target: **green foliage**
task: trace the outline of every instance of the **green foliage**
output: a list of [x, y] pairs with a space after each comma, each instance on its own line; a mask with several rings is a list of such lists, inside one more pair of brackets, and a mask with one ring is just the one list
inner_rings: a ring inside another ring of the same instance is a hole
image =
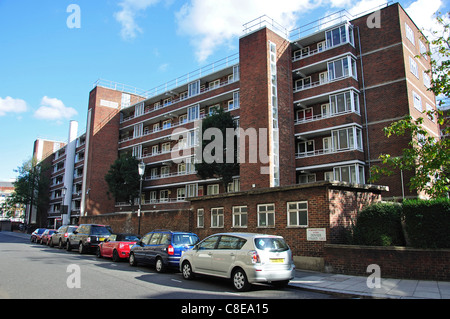
[[405, 245], [404, 237], [401, 224], [402, 209], [401, 205], [394, 203], [378, 203], [366, 207], [358, 213], [356, 224], [353, 228], [353, 244], [361, 245], [384, 246], [401, 246]]
[[429, 200], [408, 200], [403, 203], [403, 210], [405, 218], [406, 228], [407, 233], [412, 246], [418, 248], [450, 248], [450, 199], [446, 198], [439, 198], [441, 199]]
[[108, 172], [105, 176], [105, 180], [107, 183], [109, 192], [115, 197], [117, 201], [125, 201], [133, 203], [133, 199], [139, 196], [139, 189], [140, 177], [138, 171], [138, 165], [139, 161], [129, 153], [124, 153], [112, 164]]
[[[239, 164], [237, 160], [237, 139], [235, 135], [227, 134], [227, 129], [231, 129], [235, 130], [236, 128], [233, 118], [229, 112], [226, 112], [221, 108], [214, 111], [214, 113], [206, 117], [202, 122], [202, 134], [201, 149], [203, 162], [194, 164], [198, 175], [201, 179], [214, 178], [220, 178], [224, 186], [226, 187], [228, 183], [232, 182], [232, 177], [238, 175], [239, 175]], [[213, 135], [211, 140], [205, 139], [205, 131], [211, 128], [219, 129], [223, 142], [217, 147], [211, 148], [211, 146], [218, 137]], [[232, 155], [232, 162], [227, 161], [227, 138], [233, 138], [232, 142], [234, 147]], [[222, 160], [215, 160], [212, 162], [205, 161], [205, 149], [211, 152], [212, 156]]]

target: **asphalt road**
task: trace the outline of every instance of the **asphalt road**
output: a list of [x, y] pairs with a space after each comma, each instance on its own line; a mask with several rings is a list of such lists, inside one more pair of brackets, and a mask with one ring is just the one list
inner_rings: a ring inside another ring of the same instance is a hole
[[[159, 299], [188, 301], [197, 299], [222, 300], [236, 299], [257, 300], [261, 302], [266, 299], [329, 299], [333, 296], [288, 287], [281, 289], [266, 285], [255, 285], [251, 291], [243, 293], [236, 293], [229, 281], [205, 277], [201, 277], [191, 281], [184, 280], [179, 272], [171, 271], [159, 275], [153, 268], [144, 266], [132, 267], [126, 262], [115, 263], [108, 259], [100, 259], [91, 254], [80, 255], [76, 250], [69, 252], [29, 242], [29, 236], [8, 232], [0, 232], [0, 298], [29, 299], [54, 299], [58, 298], [69, 299]], [[197, 311], [193, 308], [184, 310]], [[258, 310], [263, 311], [265, 307]]]

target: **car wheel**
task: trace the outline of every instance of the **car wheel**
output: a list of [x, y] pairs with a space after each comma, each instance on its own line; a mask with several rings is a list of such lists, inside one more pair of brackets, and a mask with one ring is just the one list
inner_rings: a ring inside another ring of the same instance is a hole
[[120, 260], [119, 254], [118, 254], [117, 250], [115, 250], [113, 251], [112, 260], [115, 262], [119, 262]]
[[85, 253], [85, 249], [83, 244], [81, 241], [79, 244], [79, 252], [80, 254], [84, 254]]
[[63, 244], [61, 239], [60, 239], [58, 244], [58, 248], [61, 249], [63, 248]]
[[69, 239], [66, 243], [66, 249], [67, 251], [71, 251], [72, 249], [71, 244], [70, 246], [70, 242]]
[[193, 279], [194, 278], [194, 274], [192, 270], [191, 264], [187, 261], [184, 261], [182, 265], [182, 275], [184, 279], [189, 280]]
[[96, 257], [101, 258], [102, 258], [100, 245], [97, 249], [96, 253]]
[[47, 240], [47, 244], [49, 247], [53, 247], [53, 242], [51, 238], [48, 242]]
[[162, 258], [158, 257], [156, 260], [155, 268], [157, 272], [162, 273], [160, 272], [164, 272], [166, 267], [165, 266], [163, 262]]
[[137, 262], [135, 257], [133, 253], [130, 253], [129, 260], [130, 267], [131, 266], [137, 266]]
[[232, 279], [234, 287], [237, 291], [247, 291], [250, 289], [251, 285], [248, 281], [247, 277], [245, 273], [242, 269], [238, 268], [233, 272]]

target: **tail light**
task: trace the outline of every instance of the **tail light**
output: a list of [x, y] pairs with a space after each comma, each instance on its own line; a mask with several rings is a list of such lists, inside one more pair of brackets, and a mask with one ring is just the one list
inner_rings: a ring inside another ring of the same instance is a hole
[[66, 239], [68, 237], [68, 233], [65, 233], [64, 236]]
[[258, 255], [257, 251], [252, 251], [248, 253], [251, 255], [251, 259], [253, 264], [258, 263], [260, 263], [261, 262], [259, 254]]
[[167, 249], [167, 253], [170, 255], [173, 255], [174, 253], [174, 247], [171, 245], [169, 245]]

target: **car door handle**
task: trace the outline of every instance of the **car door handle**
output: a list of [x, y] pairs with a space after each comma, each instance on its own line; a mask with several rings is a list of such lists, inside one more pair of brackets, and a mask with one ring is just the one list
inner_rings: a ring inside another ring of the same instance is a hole
[[212, 256], [212, 252], [208, 252], [208, 255], [211, 256]]
[[230, 256], [235, 256], [235, 254], [234, 253], [230, 253]]

